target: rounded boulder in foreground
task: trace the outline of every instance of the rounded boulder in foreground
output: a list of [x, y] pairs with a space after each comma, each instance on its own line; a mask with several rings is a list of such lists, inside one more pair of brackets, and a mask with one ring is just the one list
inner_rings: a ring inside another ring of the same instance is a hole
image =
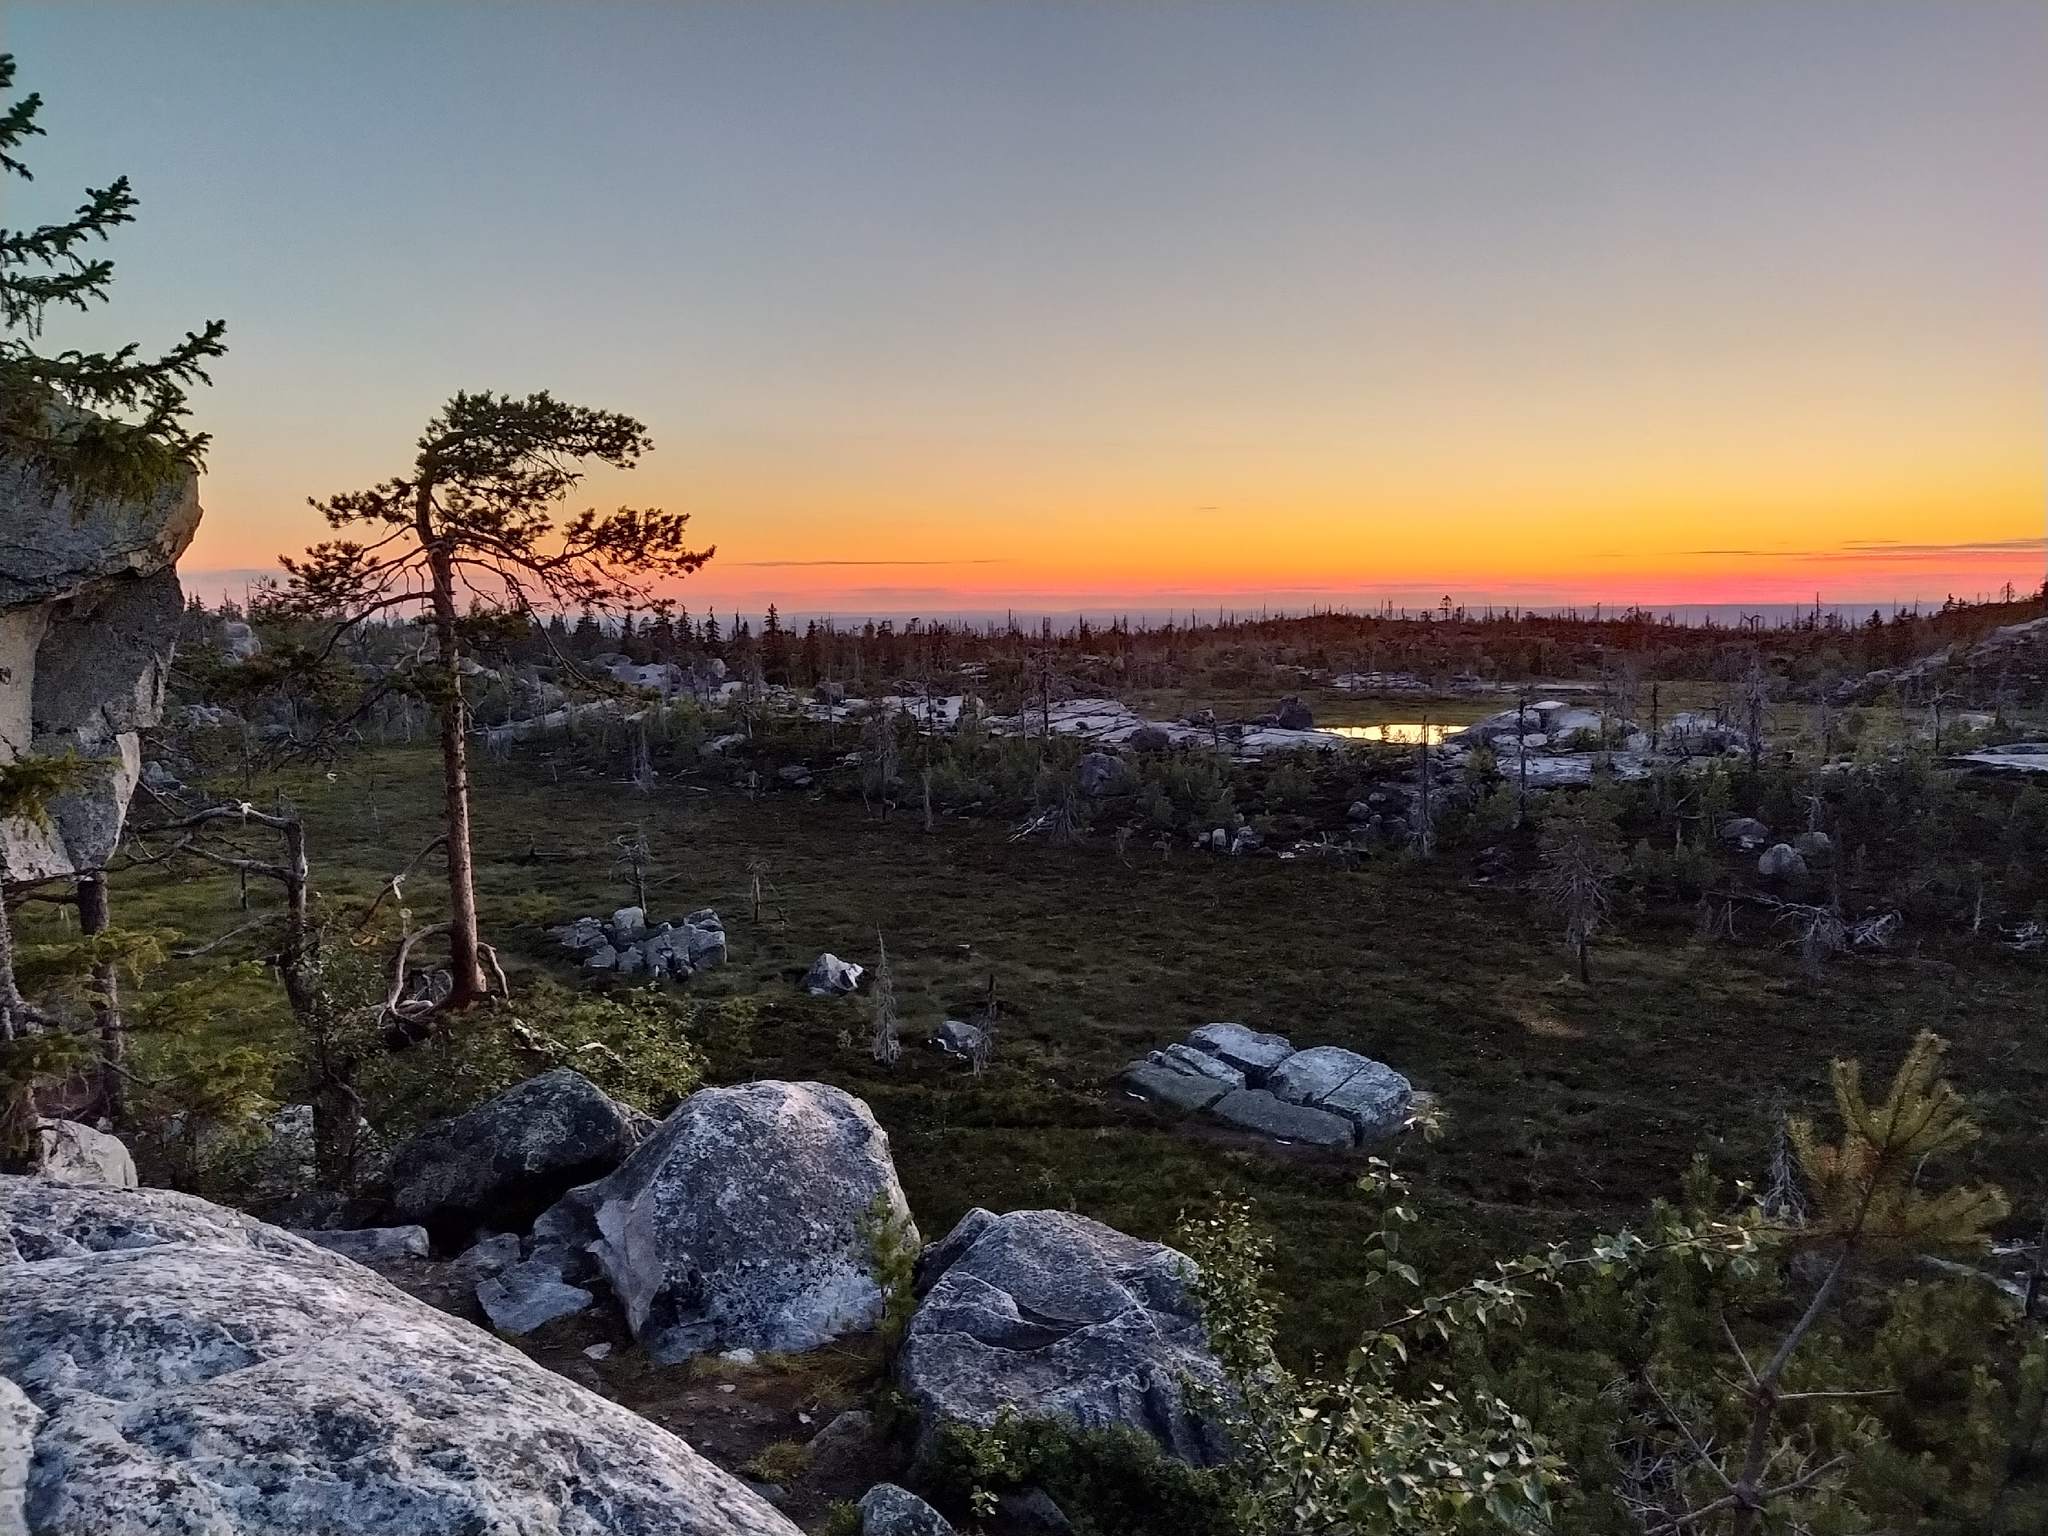
[[570, 1197], [589, 1214], [599, 1235], [595, 1253], [639, 1341], [658, 1362], [670, 1363], [712, 1350], [803, 1351], [878, 1323], [885, 1301], [873, 1269], [871, 1229], [878, 1215], [898, 1225], [912, 1244], [917, 1238], [884, 1134], [865, 1103], [828, 1084], [767, 1081], [700, 1091], [681, 1103], [614, 1175]]

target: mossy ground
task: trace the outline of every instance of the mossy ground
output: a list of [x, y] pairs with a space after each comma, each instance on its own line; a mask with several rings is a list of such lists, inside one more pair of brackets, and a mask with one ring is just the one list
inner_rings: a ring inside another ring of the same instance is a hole
[[[1575, 982], [1551, 925], [1517, 889], [1470, 884], [1462, 860], [1372, 862], [1359, 869], [1172, 851], [1011, 844], [1001, 823], [945, 817], [930, 836], [907, 814], [879, 823], [846, 801], [664, 784], [649, 794], [518, 759], [476, 765], [476, 871], [486, 926], [513, 975], [578, 976], [544, 925], [628, 903], [611, 840], [641, 826], [656, 849], [654, 917], [717, 907], [731, 936], [731, 964], [690, 984], [701, 995], [759, 997], [759, 1010], [702, 1040], [714, 1082], [768, 1076], [829, 1080], [867, 1099], [886, 1128], [921, 1228], [935, 1238], [969, 1207], [1068, 1206], [1145, 1237], [1168, 1237], [1179, 1212], [1221, 1190], [1251, 1196], [1276, 1231], [1289, 1341], [1302, 1354], [1343, 1348], [1358, 1325], [1353, 1255], [1369, 1216], [1350, 1188], [1356, 1163], [1248, 1143], [1164, 1120], [1111, 1085], [1122, 1064], [1208, 1020], [1231, 1019], [1386, 1059], [1442, 1098], [1444, 1136], [1395, 1148], [1428, 1211], [1420, 1261], [1446, 1274], [1479, 1265], [1503, 1246], [1631, 1221], [1703, 1150], [1727, 1176], [1759, 1177], [1776, 1110], [1821, 1108], [1829, 1057], [1857, 1055], [1882, 1074], [1923, 1027], [1952, 1041], [1952, 1068], [1987, 1124], [1975, 1167], [2031, 1206], [2048, 1180], [2036, 1150], [2048, 1075], [2036, 1038], [2048, 1015], [2037, 973], [1975, 951], [1966, 963], [1925, 953], [1843, 960], [1813, 981], [1760, 929], [1751, 943], [1696, 942], [1686, 913], [1640, 915], [1596, 950], [1593, 985]], [[309, 818], [316, 883], [324, 894], [369, 894], [438, 830], [438, 762], [426, 748], [384, 748], [286, 778], [285, 791]], [[985, 1078], [920, 1048], [886, 1071], [868, 1057], [864, 1001], [806, 999], [796, 981], [820, 949], [869, 962], [885, 936], [907, 1039], [918, 1040], [944, 1017], [972, 1017], [993, 974], [1001, 1007], [999, 1050]], [[145, 868], [115, 878], [118, 921], [174, 927], [199, 942], [239, 923], [233, 878]], [[253, 977], [220, 994], [217, 1028], [251, 1038], [284, 1037], [288, 1022], [272, 987]], [[439, 873], [430, 863], [405, 892], [422, 915], [439, 904]], [[767, 893], [758, 923], [748, 897], [756, 868]], [[234, 944], [167, 972], [248, 953]]]

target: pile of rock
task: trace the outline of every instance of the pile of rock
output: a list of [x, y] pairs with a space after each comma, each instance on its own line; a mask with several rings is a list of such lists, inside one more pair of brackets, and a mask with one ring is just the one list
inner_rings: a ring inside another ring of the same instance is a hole
[[722, 965], [728, 957], [727, 938], [721, 918], [713, 908], [694, 911], [678, 923], [665, 921], [650, 927], [642, 907], [620, 908], [607, 920], [584, 916], [548, 931], [563, 947], [581, 956], [584, 969], [685, 980], [696, 971]]
[[1368, 1145], [1397, 1133], [1406, 1123], [1414, 1095], [1408, 1079], [1384, 1064], [1337, 1046], [1321, 1046], [1297, 1051], [1284, 1036], [1256, 1031], [1236, 1023], [1212, 1023], [1193, 1030], [1184, 1043], [1172, 1045], [1126, 1067], [1119, 1081], [1134, 1096], [1189, 1114], [1204, 1114], [1224, 1124], [1284, 1141], [1332, 1149]]

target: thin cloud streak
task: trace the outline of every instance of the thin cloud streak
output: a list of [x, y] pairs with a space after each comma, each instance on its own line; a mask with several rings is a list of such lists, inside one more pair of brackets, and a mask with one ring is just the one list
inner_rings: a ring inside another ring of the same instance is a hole
[[933, 559], [779, 559], [722, 562], [722, 568], [744, 567], [749, 568], [853, 568], [876, 567], [938, 567], [994, 565], [1011, 563], [1007, 557], [945, 560]]

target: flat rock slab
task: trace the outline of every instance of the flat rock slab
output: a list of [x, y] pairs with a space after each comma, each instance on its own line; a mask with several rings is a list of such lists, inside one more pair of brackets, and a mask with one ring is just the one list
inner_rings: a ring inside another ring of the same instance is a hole
[[1383, 1063], [1339, 1047], [1322, 1046], [1295, 1053], [1274, 1072], [1268, 1084], [1275, 1096], [1288, 1102], [1326, 1110], [1351, 1120], [1362, 1139], [1376, 1140], [1396, 1132], [1405, 1120], [1413, 1095], [1407, 1079]]
[[1152, 1053], [1148, 1060], [1171, 1069], [1214, 1079], [1229, 1088], [1246, 1087], [1244, 1072], [1219, 1058], [1184, 1043], [1176, 1043], [1159, 1052]]
[[1224, 1123], [1279, 1139], [1325, 1148], [1350, 1148], [1355, 1142], [1355, 1129], [1350, 1119], [1316, 1108], [1288, 1103], [1261, 1089], [1241, 1089], [1230, 1092], [1210, 1106], [1209, 1114]]
[[1247, 1083], [1256, 1086], [1263, 1084], [1268, 1075], [1296, 1052], [1284, 1036], [1254, 1031], [1239, 1023], [1210, 1023], [1189, 1033], [1187, 1044], [1221, 1060], [1244, 1074]]
[[1231, 1090], [1225, 1082], [1147, 1061], [1130, 1063], [1119, 1080], [1127, 1090], [1149, 1101], [1160, 1103], [1187, 1113], [1195, 1113], [1207, 1109]]

